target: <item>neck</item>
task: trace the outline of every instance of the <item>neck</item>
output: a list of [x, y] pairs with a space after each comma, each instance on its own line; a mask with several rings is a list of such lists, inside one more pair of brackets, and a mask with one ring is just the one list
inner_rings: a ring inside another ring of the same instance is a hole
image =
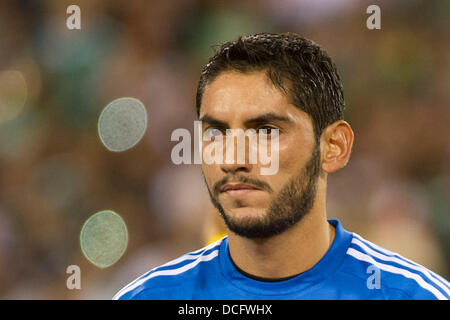
[[325, 202], [324, 197], [317, 197], [324, 200], [316, 202], [310, 212], [306, 215], [295, 225], [281, 234], [269, 238], [259, 239], [251, 239], [242, 237], [230, 232], [228, 237], [230, 254], [234, 262], [239, 268], [248, 273], [257, 277], [266, 278], [283, 278], [299, 274], [308, 270], [314, 266], [325, 254], [329, 248], [334, 238], [335, 232], [334, 227], [329, 224], [326, 218]]

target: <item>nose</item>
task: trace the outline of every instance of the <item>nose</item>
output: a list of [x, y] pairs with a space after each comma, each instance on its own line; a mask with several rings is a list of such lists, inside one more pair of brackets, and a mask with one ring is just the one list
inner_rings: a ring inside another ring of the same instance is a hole
[[221, 169], [224, 173], [229, 174], [244, 173], [248, 173], [251, 171], [252, 165], [247, 163], [245, 164], [237, 164], [239, 163], [227, 164], [225, 163], [220, 166]]
[[248, 173], [252, 171], [253, 166], [253, 162], [249, 161], [249, 145], [250, 141], [247, 141], [247, 137], [244, 135], [242, 140], [243, 130], [239, 130], [235, 132], [227, 132], [227, 133], [224, 151], [225, 151], [223, 160], [225, 161], [220, 167], [223, 172], [227, 174]]

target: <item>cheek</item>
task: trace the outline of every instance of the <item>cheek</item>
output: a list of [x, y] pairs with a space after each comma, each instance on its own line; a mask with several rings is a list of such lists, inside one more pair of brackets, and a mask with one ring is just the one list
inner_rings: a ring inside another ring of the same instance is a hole
[[299, 172], [304, 166], [309, 159], [311, 153], [312, 147], [305, 141], [300, 140], [299, 137], [291, 137], [280, 142], [279, 149], [279, 168], [280, 172], [290, 173], [290, 174]]
[[280, 143], [278, 161], [278, 170], [276, 174], [273, 175], [261, 176], [258, 177], [261, 178], [271, 186], [276, 195], [299, 169], [300, 166], [299, 161], [300, 161], [297, 155], [293, 154], [291, 147], [287, 145]]
[[202, 171], [206, 181], [209, 186], [212, 187], [214, 183], [218, 181], [218, 180], [220, 169], [219, 165], [212, 164], [210, 165], [203, 163], [202, 164]]

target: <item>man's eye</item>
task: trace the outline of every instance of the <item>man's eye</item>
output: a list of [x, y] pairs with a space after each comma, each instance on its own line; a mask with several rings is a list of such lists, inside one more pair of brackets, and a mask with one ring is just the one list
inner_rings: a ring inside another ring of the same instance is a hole
[[269, 135], [276, 132], [277, 130], [276, 128], [269, 126], [264, 126], [259, 128], [258, 127], [258, 132], [262, 134]]
[[217, 128], [211, 128], [213, 127], [206, 129], [204, 132], [204, 136], [207, 138], [216, 137], [222, 135], [222, 131]]

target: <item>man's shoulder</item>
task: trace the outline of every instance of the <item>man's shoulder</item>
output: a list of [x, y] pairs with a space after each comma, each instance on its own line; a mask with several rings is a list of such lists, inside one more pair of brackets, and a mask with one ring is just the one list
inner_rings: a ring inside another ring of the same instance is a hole
[[208, 272], [210, 265], [206, 262], [212, 262], [219, 256], [219, 249], [222, 242], [226, 237], [224, 237], [198, 250], [187, 253], [160, 266], [154, 268], [133, 281], [120, 290], [113, 298], [113, 300], [150, 299], [177, 299], [181, 290], [186, 290], [196, 278]]
[[431, 299], [448, 300], [450, 297], [450, 285], [447, 280], [425, 267], [402, 256], [397, 253], [390, 251], [365, 239], [356, 233], [352, 233], [352, 240], [346, 252], [347, 258], [340, 268], [340, 270], [352, 276], [364, 286], [370, 295], [379, 293], [383, 298], [390, 299]]

